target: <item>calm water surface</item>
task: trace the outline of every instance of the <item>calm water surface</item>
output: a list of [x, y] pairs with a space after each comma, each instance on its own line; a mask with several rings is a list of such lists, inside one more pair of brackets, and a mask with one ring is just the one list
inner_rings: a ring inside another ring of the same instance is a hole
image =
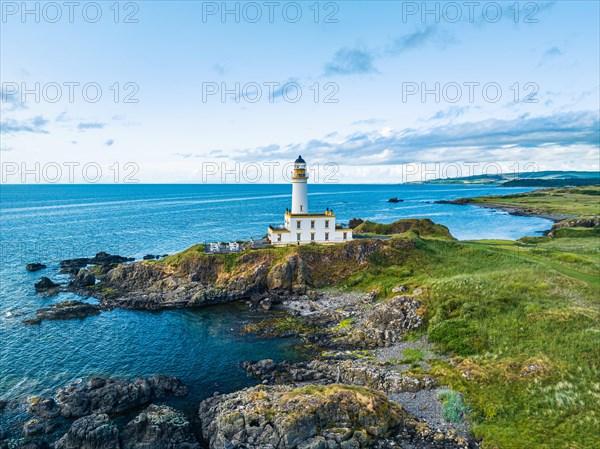
[[[23, 326], [21, 321], [40, 307], [76, 297], [69, 293], [45, 299], [35, 295], [33, 284], [43, 274], [58, 282], [67, 278], [58, 274], [58, 262], [62, 259], [91, 256], [100, 251], [139, 258], [146, 254], [174, 253], [199, 242], [257, 238], [264, 236], [268, 224], [280, 224], [285, 208], [290, 206], [292, 188], [288, 185], [150, 185], [36, 186], [1, 186], [0, 219], [0, 398], [17, 398], [51, 391], [77, 378], [95, 375], [137, 376], [158, 373], [180, 376], [191, 388], [190, 401], [197, 401], [214, 393], [232, 391], [253, 383], [237, 365], [244, 360], [265, 358], [288, 359], [298, 357], [291, 339], [262, 340], [239, 335], [242, 324], [264, 317], [264, 312], [249, 311], [242, 305], [220, 306], [191, 311], [139, 312], [116, 310], [82, 320], [43, 323], [39, 326]], [[551, 221], [537, 218], [511, 216], [505, 213], [479, 207], [432, 204], [436, 200], [472, 196], [521, 192], [531, 190], [524, 188], [412, 185], [310, 185], [310, 210], [321, 211], [332, 207], [340, 221], [347, 222], [353, 216], [388, 223], [400, 218], [427, 217], [448, 227], [458, 239], [494, 238], [513, 239], [526, 235], [536, 235], [550, 227]], [[27, 273], [23, 267], [31, 261], [48, 264], [48, 269], [35, 273]], [[405, 199], [403, 203], [393, 204], [386, 202], [391, 196]]]

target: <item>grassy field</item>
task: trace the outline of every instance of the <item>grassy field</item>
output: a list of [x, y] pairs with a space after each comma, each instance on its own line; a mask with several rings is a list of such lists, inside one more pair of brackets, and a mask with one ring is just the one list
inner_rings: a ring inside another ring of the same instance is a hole
[[478, 197], [469, 199], [469, 203], [474, 204], [500, 205], [505, 206], [522, 208], [543, 214], [555, 214], [575, 216], [596, 216], [600, 215], [600, 186], [585, 186], [583, 187], [544, 189], [520, 194], [511, 195]]
[[454, 355], [452, 363], [442, 362], [434, 364], [433, 371], [443, 382], [464, 395], [474, 423], [474, 434], [483, 439], [485, 448], [592, 448], [596, 442], [600, 424], [600, 288], [599, 280], [600, 244], [599, 238], [542, 239], [536, 243], [482, 241], [478, 242], [462, 242], [417, 239], [418, 249], [404, 264], [377, 267], [350, 277], [346, 283], [347, 288], [379, 289], [383, 296], [389, 296], [393, 287], [399, 284], [425, 287], [423, 297], [427, 307], [427, 334], [442, 351]]

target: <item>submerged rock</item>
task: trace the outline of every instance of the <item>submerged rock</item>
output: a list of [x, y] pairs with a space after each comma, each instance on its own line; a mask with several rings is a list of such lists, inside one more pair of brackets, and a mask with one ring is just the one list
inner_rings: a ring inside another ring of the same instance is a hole
[[54, 449], [120, 449], [118, 430], [116, 425], [112, 422], [107, 414], [98, 413], [75, 420], [67, 433], [55, 443]]
[[34, 272], [46, 268], [46, 265], [39, 263], [30, 263], [26, 265], [26, 270], [30, 272]]
[[74, 300], [70, 300], [51, 305], [50, 307], [43, 308], [36, 311], [36, 317], [31, 319], [25, 320], [23, 324], [32, 325], [40, 324], [43, 320], [64, 320], [78, 318], [82, 319], [88, 316], [100, 314], [100, 307], [96, 305]]
[[151, 405], [141, 413], [126, 426], [122, 433], [122, 449], [201, 449], [194, 436], [190, 423], [182, 413], [168, 406], [163, 406]]

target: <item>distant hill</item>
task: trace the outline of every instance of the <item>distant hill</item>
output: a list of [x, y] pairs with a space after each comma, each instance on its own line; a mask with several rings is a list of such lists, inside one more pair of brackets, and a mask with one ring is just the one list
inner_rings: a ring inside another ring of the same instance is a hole
[[518, 187], [516, 186], [547, 187], [579, 186], [584, 185], [600, 184], [600, 172], [588, 171], [540, 171], [538, 172], [512, 173], [507, 173], [488, 175], [478, 175], [463, 177], [428, 180], [423, 182], [415, 182], [411, 184], [461, 184], [484, 185], [496, 185]]

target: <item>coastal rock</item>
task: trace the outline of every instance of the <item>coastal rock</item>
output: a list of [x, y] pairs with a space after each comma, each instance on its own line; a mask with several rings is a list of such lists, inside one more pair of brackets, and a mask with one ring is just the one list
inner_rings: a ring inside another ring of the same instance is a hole
[[201, 403], [199, 410], [203, 436], [209, 443], [210, 449], [246, 448], [251, 449], [325, 448], [329, 447], [360, 448], [372, 447], [375, 441], [384, 439], [393, 433], [406, 416], [401, 407], [391, 402], [381, 393], [365, 388], [332, 385], [328, 386], [309, 386], [298, 389], [283, 387], [257, 387], [226, 395], [213, 397]]
[[96, 278], [94, 272], [87, 268], [81, 268], [78, 272], [76, 276], [71, 282], [71, 286], [82, 288], [93, 286], [96, 282]]
[[57, 423], [53, 422], [43, 419], [34, 418], [26, 422], [23, 427], [23, 433], [27, 436], [32, 436], [45, 434], [49, 434], [53, 432], [57, 429], [58, 425]]
[[367, 387], [393, 394], [404, 392], [414, 392], [424, 389], [432, 389], [435, 385], [435, 381], [429, 376], [416, 377], [391, 370], [383, 366], [379, 366], [354, 360], [337, 360], [329, 359], [295, 363], [283, 362], [275, 364], [271, 359], [254, 362], [245, 362], [241, 365], [247, 372], [271, 384], [305, 383], [305, 382], [324, 384], [341, 383], [351, 385]]
[[28, 412], [38, 417], [45, 419], [52, 419], [57, 417], [60, 413], [60, 406], [56, 403], [54, 399], [47, 397], [31, 397], [28, 401], [29, 403]]
[[168, 406], [163, 406], [151, 405], [126, 425], [122, 433], [122, 449], [200, 449], [200, 445], [196, 441], [190, 424], [183, 414]]
[[55, 283], [47, 277], [43, 277], [36, 283], [35, 284], [35, 290], [38, 292], [45, 292], [47, 293], [54, 290], [58, 291], [60, 285]]
[[107, 414], [99, 413], [77, 419], [71, 426], [68, 432], [56, 442], [55, 449], [120, 449], [118, 430], [117, 426], [112, 422]]
[[[30, 441], [19, 444], [16, 446], [6, 446], [7, 448], [10, 447], [10, 449], [50, 449], [50, 448], [49, 444], [45, 441], [37, 440], [33, 440], [35, 441]], [[0, 447], [1, 449], [1, 445], [0, 443]]]
[[79, 318], [80, 319], [93, 315], [100, 315], [100, 307], [96, 305], [74, 300], [70, 300], [51, 305], [50, 307], [43, 308], [36, 311], [36, 317], [31, 319], [25, 320], [23, 324], [32, 325], [40, 324], [43, 320], [63, 320]]
[[147, 405], [155, 398], [161, 399], [170, 394], [177, 396], [183, 396], [187, 395], [187, 389], [179, 379], [169, 376], [157, 375], [147, 379], [137, 378], [132, 381], [124, 379], [106, 378], [93, 378], [88, 381], [70, 385], [60, 389], [55, 397], [60, 405], [60, 412], [63, 417], [70, 418], [76, 418], [95, 413], [105, 413], [111, 415], [125, 414], [141, 406]]
[[397, 203], [402, 202], [405, 200], [399, 199], [396, 197], [394, 197], [387, 200], [389, 201], [387, 202], [392, 203]]
[[437, 431], [404, 410], [400, 405], [389, 400], [385, 394], [368, 388], [333, 384], [325, 386], [307, 385], [300, 388], [259, 386], [234, 393], [210, 398], [200, 403], [199, 412], [203, 438], [209, 442], [209, 449], [347, 449], [409, 447], [423, 449], [463, 449], [477, 447], [474, 443], [450, 432]]
[[39, 263], [31, 263], [26, 265], [26, 270], [30, 272], [34, 272], [46, 268], [46, 265]]
[[134, 258], [130, 258], [117, 255], [111, 255], [105, 252], [99, 252], [92, 258], [79, 258], [64, 260], [60, 262], [61, 272], [76, 275], [80, 269], [88, 265], [99, 265], [106, 269], [115, 265], [135, 260]]

